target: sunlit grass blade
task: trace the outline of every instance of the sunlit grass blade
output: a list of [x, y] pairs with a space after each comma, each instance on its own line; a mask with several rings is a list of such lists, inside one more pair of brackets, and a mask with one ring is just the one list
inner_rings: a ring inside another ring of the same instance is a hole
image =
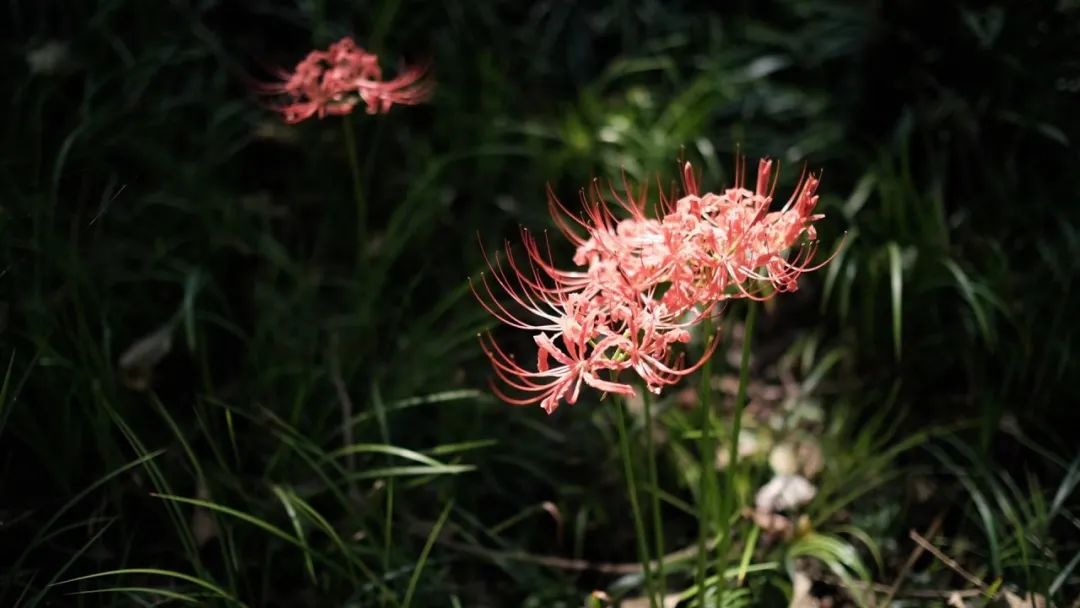
[[753, 525], [749, 535], [744, 545], [742, 557], [741, 557], [736, 578], [736, 585], [741, 587], [746, 577], [748, 568], [749, 568], [761, 529], [758, 525]]
[[782, 567], [781, 562], [771, 561], [748, 565], [745, 569], [738, 567], [731, 567], [723, 572], [723, 577], [713, 574], [705, 578], [703, 587], [696, 584], [680, 592], [675, 598], [682, 603], [695, 597], [700, 598], [706, 593], [701, 590], [707, 591], [715, 587], [720, 578], [732, 580], [737, 580], [741, 572], [745, 578], [752, 574], [775, 572], [780, 572]]
[[[849, 262], [847, 256], [849, 251], [853, 250], [860, 233], [853, 227], [848, 233], [843, 245], [837, 253], [835, 259], [825, 268], [825, 276], [822, 289], [822, 295], [820, 309], [823, 313], [827, 309], [837, 288], [837, 283], [843, 269], [847, 267]], [[841, 308], [840, 321], [846, 320], [846, 315], [842, 306]], [[850, 297], [845, 295], [841, 301], [846, 301]]]
[[842, 211], [845, 217], [852, 220], [863, 208], [873, 192], [878, 185], [878, 174], [872, 171], [867, 173], [860, 178], [848, 199], [844, 203], [842, 207]]
[[889, 266], [890, 288], [892, 315], [892, 333], [895, 357], [898, 361], [901, 357], [902, 347], [901, 342], [903, 309], [902, 311], [903, 288], [903, 279], [902, 258], [900, 249], [896, 242], [889, 242], [887, 247]]
[[[870, 574], [853, 546], [833, 536], [816, 532], [812, 532], [798, 539], [788, 547], [787, 558], [791, 560], [800, 557], [811, 557], [819, 560], [844, 582], [858, 606], [867, 606], [864, 588], [870, 581]], [[854, 584], [857, 579], [861, 585]]]
[[443, 467], [447, 465], [416, 451], [391, 445], [381, 444], [354, 444], [330, 452], [327, 456], [331, 458], [339, 458], [346, 455], [372, 453], [389, 455], [416, 462], [432, 467]]
[[870, 554], [879, 570], [884, 570], [885, 566], [885, 562], [878, 544], [865, 530], [853, 525], [843, 525], [836, 528], [837, 533], [849, 535], [860, 541]]
[[440, 445], [424, 450], [429, 454], [437, 456], [449, 455], [491, 447], [498, 445], [498, 440], [492, 439], [481, 439]]
[[476, 467], [472, 465], [445, 465], [411, 466], [405, 465], [376, 468], [346, 475], [348, 480], [352, 481], [388, 477], [406, 477], [440, 475], [455, 475], [474, 471]]

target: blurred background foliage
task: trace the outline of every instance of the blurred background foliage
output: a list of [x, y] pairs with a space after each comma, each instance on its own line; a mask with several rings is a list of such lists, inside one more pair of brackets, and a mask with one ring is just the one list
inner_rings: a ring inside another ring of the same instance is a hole
[[[327, 1], [43, 1], [6, 3], [2, 73], [8, 95], [0, 170], [0, 364], [0, 605], [127, 605], [170, 600], [258, 606], [335, 605], [580, 606], [593, 588], [617, 598], [635, 586], [633, 543], [606, 402], [582, 403], [552, 415], [500, 406], [486, 391], [487, 368], [474, 337], [493, 324], [469, 295], [466, 278], [483, 268], [482, 252], [523, 226], [546, 227], [545, 185], [567, 202], [594, 176], [673, 185], [679, 161], [692, 160], [706, 189], [731, 185], [735, 153], [780, 159], [784, 192], [804, 168], [823, 171], [821, 236], [837, 256], [796, 293], [766, 308], [756, 345], [747, 434], [762, 446], [740, 479], [742, 505], [768, 477], [768, 446], [810, 436], [823, 453], [817, 496], [805, 510], [812, 528], [787, 537], [743, 523], [735, 550], [745, 583], [726, 605], [795, 605], [796, 600], [943, 606], [949, 589], [975, 589], [984, 598], [1032, 592], [1066, 606], [1080, 591], [1076, 438], [1080, 184], [1080, 7], [1074, 2], [697, 2]], [[306, 54], [347, 34], [382, 55], [386, 66], [431, 59], [440, 88], [430, 104], [355, 119], [372, 239], [356, 244], [347, 159], [337, 118], [285, 126], [254, 89]], [[696, 479], [706, 472], [696, 465], [693, 387], [662, 399], [662, 480], [671, 551], [694, 543]], [[741, 347], [739, 323], [725, 322], [728, 350], [710, 380], [725, 395]], [[908, 530], [920, 530], [957, 565], [916, 553]]]

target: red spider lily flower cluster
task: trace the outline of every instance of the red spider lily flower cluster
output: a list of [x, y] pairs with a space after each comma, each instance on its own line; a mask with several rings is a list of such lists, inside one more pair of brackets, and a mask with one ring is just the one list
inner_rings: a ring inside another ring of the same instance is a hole
[[294, 124], [314, 116], [343, 115], [350, 113], [363, 101], [369, 114], [388, 112], [394, 104], [413, 105], [427, 101], [434, 87], [424, 67], [413, 66], [406, 68], [393, 79], [384, 80], [377, 56], [359, 47], [352, 38], [346, 37], [324, 49], [312, 51], [291, 72], [281, 74], [284, 81], [263, 87], [267, 93], [287, 96], [289, 102], [277, 108], [288, 124]]
[[683, 172], [684, 196], [674, 201], [662, 195], [654, 218], [646, 213], [647, 188], [636, 194], [628, 188], [623, 196], [611, 191], [615, 204], [608, 203], [596, 180], [581, 196], [584, 214], [572, 215], [549, 191], [549, 206], [557, 226], [576, 248], [574, 270], [561, 270], [551, 262], [550, 247], [522, 229], [524, 255], [515, 258], [507, 244], [505, 263], [488, 263], [490, 271], [471, 287], [483, 306], [503, 324], [532, 332], [538, 351], [535, 370], [522, 365], [488, 336], [480, 340], [502, 386], [492, 383], [497, 396], [514, 405], [540, 404], [550, 415], [562, 401], [575, 404], [583, 384], [610, 394], [634, 395], [634, 387], [618, 378], [620, 372], [633, 371], [654, 394], [699, 368], [718, 345], [714, 338], [699, 361], [688, 365], [675, 348], [690, 341], [690, 328], [709, 318], [716, 304], [733, 298], [766, 299], [779, 292], [796, 290], [799, 276], [824, 264], [813, 264], [818, 245], [815, 230], [818, 177], [804, 174], [788, 202], [779, 211], [769, 211], [776, 182], [771, 159], [760, 161], [753, 191], [743, 186], [744, 167], [737, 166], [737, 184], [720, 194], [701, 193], [689, 162]]

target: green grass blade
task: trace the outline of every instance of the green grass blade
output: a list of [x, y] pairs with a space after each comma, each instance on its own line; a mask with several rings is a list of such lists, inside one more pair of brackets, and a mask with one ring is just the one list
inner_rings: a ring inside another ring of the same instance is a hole
[[347, 475], [349, 481], [388, 477], [402, 477], [436, 475], [453, 475], [475, 471], [475, 466], [469, 465], [440, 465], [438, 466], [395, 466], [378, 468]]
[[1003, 558], [998, 535], [996, 519], [988, 501], [983, 493], [974, 483], [965, 469], [957, 464], [941, 449], [936, 446], [928, 445], [927, 449], [934, 455], [949, 469], [965, 488], [970, 496], [981, 521], [984, 533], [986, 537], [990, 554], [990, 564], [995, 575], [1000, 575], [1003, 570], [1002, 566]]
[[391, 445], [383, 444], [353, 444], [333, 451], [327, 454], [327, 458], [339, 458], [346, 455], [372, 453], [383, 454], [397, 457], [433, 467], [443, 467], [447, 465], [416, 451]]
[[[396, 487], [396, 477], [389, 477], [383, 480], [385, 497], [385, 503], [383, 511], [383, 541], [381, 565], [384, 573], [390, 571], [391, 553], [394, 537], [393, 533], [394, 529], [393, 522], [394, 518]], [[371, 399], [376, 416], [381, 440], [388, 446], [391, 442], [385, 404], [377, 383], [372, 386]], [[435, 459], [430, 459], [430, 463], [436, 463]], [[384, 604], [381, 597], [380, 606]]]
[[747, 569], [749, 568], [761, 529], [759, 526], [755, 525], [751, 528], [750, 534], [745, 543], [742, 556], [740, 561], [736, 578], [736, 585], [740, 587], [743, 583], [747, 574]]
[[393, 593], [366, 564], [363, 560], [352, 552], [337, 532], [324, 516], [291, 490], [287, 490], [286, 493], [288, 498], [299, 511], [310, 521], [320, 528], [331, 540], [345, 558], [351, 575], [351, 568], [356, 565], [366, 577], [371, 584], [380, 590], [384, 597], [390, 597], [393, 603], [397, 605], [397, 598]]
[[409, 581], [404, 599], [402, 603], [402, 608], [409, 608], [422, 572], [432, 548], [453, 507], [453, 502], [452, 500], [447, 503], [428, 536]]
[[67, 512], [84, 498], [113, 479], [132, 469], [143, 465], [150, 460], [163, 454], [166, 450], [159, 450], [145, 455], [116, 469], [100, 478], [70, 499], [59, 509], [42, 525], [38, 528], [32, 540], [28, 543], [19, 557], [9, 569], [13, 572], [18, 572], [22, 564], [33, 549], [46, 538], [54, 524]]
[[1068, 497], [1072, 494], [1075, 489], [1080, 482], [1080, 455], [1070, 464], [1066, 474], [1052, 500], [1048, 515], [1048, 519], [1054, 519], [1063, 506]]
[[819, 310], [823, 312], [827, 309], [832, 299], [841, 271], [847, 266], [847, 253], [852, 250], [855, 242], [858, 237], [858, 229], [852, 228], [848, 233], [843, 244], [833, 260], [826, 268], [822, 291], [822, 297]]
[[961, 267], [954, 260], [947, 259], [943, 262], [954, 278], [962, 297], [966, 300], [974, 315], [981, 334], [984, 340], [989, 344], [993, 342], [993, 338], [987, 313], [983, 306], [970, 279]]
[[146, 595], [156, 595], [165, 598], [190, 603], [198, 604], [204, 601], [194, 596], [170, 590], [150, 587], [125, 586], [121, 587], [111, 587], [80, 591], [67, 594], [72, 596], [113, 593], [135, 594]]
[[115, 520], [110, 520], [104, 525], [83, 544], [54, 574], [50, 580], [29, 603], [28, 606], [36, 606], [47, 592], [82, 555], [111, 527]]
[[889, 263], [890, 289], [892, 309], [892, 330], [895, 356], [897, 360], [901, 359], [902, 311], [903, 280], [902, 257], [899, 247], [896, 242], [890, 242], [887, 246]]
[[[197, 570], [202, 570], [202, 563], [196, 540], [187, 519], [174, 504], [168, 504], [166, 509], [175, 529], [188, 557]], [[148, 450], [134, 431], [98, 390], [97, 395], [99, 404], [104, 408], [125, 437], [132, 448], [140, 455], [146, 454]], [[164, 494], [172, 494], [171, 486], [166, 476], [152, 459], [147, 459], [144, 464], [144, 468], [158, 492]]]
[[1080, 553], [1079, 551], [1057, 575], [1049, 586], [1048, 591], [1049, 597], [1054, 597], [1068, 579], [1068, 578], [1080, 563]]
[[180, 444], [194, 472], [199, 483], [204, 483], [206, 478], [200, 462], [182, 430], [170, 414], [165, 406], [155, 394], [151, 391], [150, 399], [154, 407], [159, 414], [165, 421], [167, 425]]
[[841, 579], [852, 593], [852, 597], [858, 605], [865, 607], [866, 603], [861, 594], [854, 592], [859, 586], [854, 584], [856, 576], [862, 583], [868, 583], [870, 579], [870, 574], [853, 546], [833, 536], [815, 532], [806, 535], [791, 545], [788, 550], [788, 559], [793, 559], [800, 556], [816, 558], [826, 565], [829, 569]]
[[293, 526], [297, 538], [301, 543], [304, 556], [305, 567], [312, 582], [317, 584], [317, 579], [312, 558], [304, 532], [302, 524], [292, 503], [281, 488], [275, 485], [272, 490], [283, 506], [289, 519]]
[[160, 576], [186, 582], [208, 591], [215, 596], [241, 606], [245, 605], [220, 587], [202, 579], [191, 575], [175, 571], [155, 568], [127, 568], [100, 572], [73, 578], [53, 583], [53, 587], [83, 581], [113, 576], [136, 575]]
[[439, 456], [448, 455], [490, 447], [498, 446], [498, 440], [492, 439], [481, 439], [440, 445], [426, 450], [428, 454]]
[[[473, 389], [460, 389], [407, 398], [386, 404], [383, 408], [386, 414], [394, 413], [426, 405], [434, 405], [471, 399], [486, 402], [492, 401], [493, 397], [486, 393]], [[367, 411], [358, 414], [351, 419], [350, 425], [354, 426], [365, 422], [377, 416], [377, 412]]]
[[884, 571], [885, 567], [885, 563], [878, 545], [866, 531], [853, 525], [844, 525], [837, 528], [837, 532], [852, 536], [860, 541], [866, 548], [870, 554], [879, 570]]
[[300, 549], [305, 554], [319, 559], [320, 563], [334, 570], [335, 574], [347, 576], [344, 569], [338, 564], [316, 551], [299, 538], [293, 536], [281, 529], [260, 518], [233, 508], [208, 501], [172, 495], [166, 495], [154, 493], [150, 495], [172, 503], [187, 504], [204, 508], [233, 517], [258, 528]]
[[285, 541], [304, 549], [307, 547], [304, 542], [262, 519], [235, 509], [209, 501], [172, 495], [156, 493], [151, 493], [151, 496], [170, 502], [193, 505], [234, 517], [259, 528]]
[[238, 446], [233, 418], [231, 409], [226, 408], [224, 413], [225, 417], [227, 430], [230, 442], [233, 452], [234, 462], [234, 466], [239, 467], [241, 466], [240, 453]]
[[0, 435], [2, 435], [10, 410], [8, 400], [8, 395], [11, 385], [10, 383], [15, 359], [14, 350], [9, 358], [9, 362], [5, 372], [3, 380], [0, 384]]

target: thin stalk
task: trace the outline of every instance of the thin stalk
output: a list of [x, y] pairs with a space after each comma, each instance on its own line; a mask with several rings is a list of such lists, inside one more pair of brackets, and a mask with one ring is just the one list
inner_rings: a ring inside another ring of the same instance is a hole
[[654, 540], [656, 545], [657, 565], [657, 585], [661, 603], [666, 593], [666, 586], [664, 564], [665, 546], [659, 495], [660, 491], [658, 480], [656, 458], [653, 433], [654, 425], [651, 409], [652, 398], [647, 387], [643, 387], [643, 397], [648, 468], [651, 501], [651, 505]]
[[[741, 430], [741, 420], [746, 401], [749, 376], [749, 367], [753, 333], [758, 307], [752, 302], [747, 301], [747, 313], [744, 326], [744, 340], [741, 356], [739, 382], [733, 415], [731, 431], [729, 437], [729, 453], [726, 480], [726, 490], [723, 503], [721, 526], [723, 531], [723, 536], [717, 556], [717, 572], [725, 572], [728, 555], [731, 545], [731, 534], [732, 520], [736, 506], [736, 480], [738, 468], [738, 441]], [[724, 577], [720, 577], [718, 584], [718, 602], [722, 602], [726, 584]]]
[[[387, 476], [384, 480], [386, 496], [384, 519], [384, 542], [382, 554], [382, 567], [384, 576], [389, 576], [391, 550], [393, 546], [393, 526], [395, 499], [395, 476]], [[386, 409], [377, 383], [372, 390], [372, 401], [382, 443], [392, 445], [389, 428], [386, 418]], [[387, 453], [387, 466], [393, 466], [393, 458]], [[380, 606], [385, 606], [386, 595], [380, 595]]]
[[[386, 496], [385, 517], [384, 526], [386, 531], [382, 559], [382, 565], [384, 576], [388, 576], [390, 569], [390, 555], [392, 546], [393, 538], [392, 532], [393, 528], [393, 522], [395, 487], [395, 477], [391, 476], [385, 479], [386, 489]], [[385, 606], [386, 595], [380, 593], [380, 606]]]
[[357, 150], [355, 133], [352, 116], [345, 115], [342, 122], [346, 148], [352, 180], [354, 201], [356, 209], [357, 269], [361, 267], [366, 246], [367, 234], [367, 221], [366, 200], [364, 196]]
[[451, 499], [447, 504], [440, 516], [431, 530], [415, 566], [412, 574], [409, 580], [404, 600], [401, 604], [402, 608], [409, 608], [422, 572], [432, 548], [453, 507], [453, 500]]
[[[699, 527], [696, 580], [696, 588], [704, 595], [706, 575], [706, 549], [709, 532], [710, 513], [713, 506], [712, 488], [715, 481], [715, 469], [716, 449], [712, 434], [711, 409], [711, 389], [712, 361], [710, 357], [703, 365], [700, 394], [701, 426], [702, 431], [699, 443], [701, 462], [699, 485], [698, 515]], [[710, 322], [704, 325], [706, 344], [710, 338], [710, 333], [713, 328]]]
[[638, 499], [638, 491], [634, 473], [624, 411], [624, 404], [622, 399], [614, 399], [621, 454], [624, 463], [624, 467], [632, 513], [634, 521], [638, 556], [643, 568], [645, 580], [646, 592], [649, 598], [650, 608], [658, 608], [650, 563], [650, 558], [645, 533], [645, 529]]

